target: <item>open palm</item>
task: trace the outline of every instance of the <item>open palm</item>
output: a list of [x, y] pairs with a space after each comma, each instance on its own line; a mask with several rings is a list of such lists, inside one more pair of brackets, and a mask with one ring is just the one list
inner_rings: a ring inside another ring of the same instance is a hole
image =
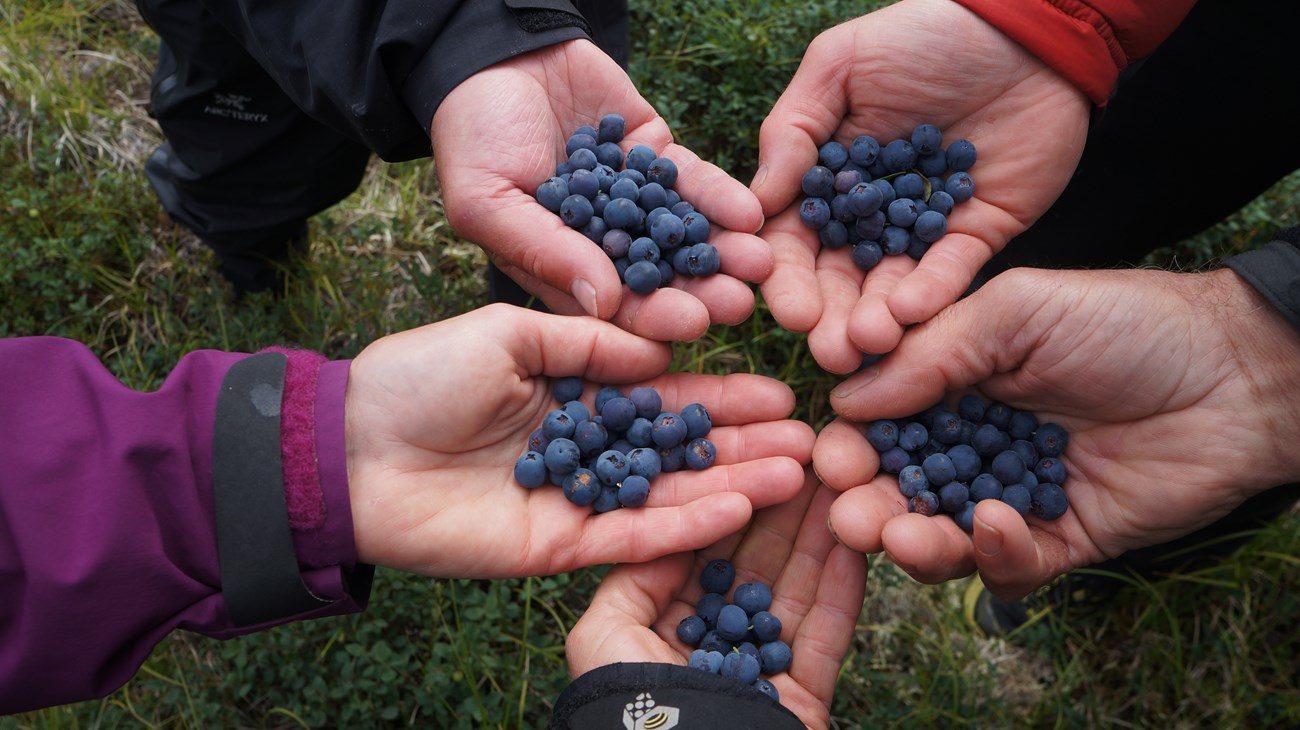
[[[431, 128], [434, 155], [449, 221], [460, 234], [482, 246], [502, 269], [558, 313], [589, 313], [655, 340], [694, 340], [712, 323], [737, 324], [753, 312], [754, 294], [745, 282], [761, 282], [770, 272], [773, 260], [768, 245], [752, 234], [763, 224], [759, 203], [745, 186], [673, 141], [669, 128], [614, 61], [587, 40], [557, 44], [489, 67], [460, 84], [436, 111]], [[718, 247], [722, 262], [721, 275], [695, 279], [679, 277], [669, 286], [642, 297], [624, 289], [612, 262], [600, 248], [535, 201], [536, 187], [553, 174], [568, 138], [580, 125], [594, 124], [607, 113], [618, 113], [627, 120], [623, 151], [642, 143], [679, 165], [678, 192], [714, 223], [710, 242]]]
[[[818, 363], [832, 372], [847, 373], [859, 367], [862, 352], [884, 353], [896, 346], [905, 325], [926, 320], [962, 295], [983, 263], [1047, 210], [1069, 180], [1081, 154], [1090, 106], [1084, 95], [1006, 36], [958, 4], [944, 0], [906, 0], [827, 30], [810, 44], [797, 73], [764, 122], [760, 136], [760, 171], [751, 185], [769, 219], [760, 235], [772, 245], [777, 264], [761, 289], [778, 322], [789, 329], [809, 333], [809, 345]], [[831, 138], [847, 145], [859, 135], [870, 134], [882, 143], [906, 136], [920, 123], [937, 124], [946, 142], [965, 137], [976, 146], [975, 197], [954, 209], [946, 235], [933, 245], [919, 264], [906, 256], [888, 257], [866, 276], [852, 263], [849, 249], [820, 251], [816, 234], [799, 222], [800, 179], [817, 160], [817, 148]]]
[[[793, 393], [783, 383], [755, 375], [663, 375], [672, 354], [666, 345], [645, 340], [590, 317], [561, 317], [503, 305], [495, 305], [436, 324], [387, 337], [366, 348], [352, 363], [347, 394], [348, 466], [357, 546], [360, 560], [427, 575], [483, 578], [551, 574], [606, 562], [643, 560], [705, 545], [745, 525], [753, 508], [781, 501], [798, 491], [814, 440], [808, 425], [786, 419], [794, 407]], [[707, 470], [666, 473], [653, 481], [647, 506], [598, 514], [569, 502], [558, 487], [523, 488], [513, 478], [514, 461], [525, 451], [528, 437], [549, 411], [558, 407], [550, 392], [551, 377], [579, 375], [591, 383], [584, 399], [590, 409], [598, 384], [654, 385], [670, 410], [698, 401], [707, 407], [716, 425], [708, 437], [717, 445], [717, 463]]]
[[[1281, 411], [1279, 393], [1296, 392], [1295, 357], [1300, 351], [1293, 331], [1230, 271], [1195, 276], [1149, 271], [1103, 272], [1010, 271], [908, 335], [880, 367], [849, 378], [831, 399], [842, 418], [820, 434], [813, 461], [826, 482], [847, 490], [832, 509], [832, 526], [842, 541], [865, 552], [885, 551], [919, 580], [937, 582], [979, 570], [991, 590], [1016, 598], [1066, 570], [1184, 535], [1221, 517], [1254, 493], [1295, 479], [1298, 470], [1281, 445], [1296, 432], [1295, 418]], [[951, 521], [909, 514], [893, 477], [881, 476], [855, 487], [875, 471], [879, 460], [862, 435], [861, 422], [917, 412], [945, 395], [969, 388], [1063, 425], [1071, 435], [1064, 457], [1070, 510], [1057, 521], [1026, 520], [998, 501], [978, 504], [973, 540]]]

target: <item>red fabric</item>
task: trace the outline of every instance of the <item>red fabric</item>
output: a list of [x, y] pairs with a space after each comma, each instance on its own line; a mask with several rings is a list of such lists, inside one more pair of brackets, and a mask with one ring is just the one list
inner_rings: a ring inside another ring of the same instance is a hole
[[319, 474], [315, 432], [316, 418], [315, 413], [317, 374], [328, 358], [308, 350], [272, 346], [261, 351], [282, 353], [288, 358], [281, 409], [281, 450], [285, 495], [290, 527], [296, 532], [320, 528], [325, 522], [326, 512]]
[[1098, 106], [1104, 106], [1121, 70], [1134, 61], [1149, 54], [1172, 33], [1194, 5], [1194, 0], [988, 0], [956, 0], [1019, 43], [1079, 88]]

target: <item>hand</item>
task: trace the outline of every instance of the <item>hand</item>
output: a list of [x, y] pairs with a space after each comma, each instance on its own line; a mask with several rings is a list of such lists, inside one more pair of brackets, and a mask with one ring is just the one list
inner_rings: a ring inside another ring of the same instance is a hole
[[[489, 67], [461, 83], [441, 104], [431, 124], [433, 148], [448, 219], [457, 232], [482, 246], [506, 273], [560, 314], [591, 314], [653, 340], [689, 341], [700, 337], [711, 323], [737, 324], [747, 318], [754, 308], [754, 294], [746, 283], [764, 280], [773, 266], [769, 246], [753, 234], [764, 220], [758, 202], [744, 185], [672, 141], [670, 130], [616, 62], [585, 39], [557, 44]], [[622, 149], [643, 143], [677, 163], [680, 173], [676, 189], [715, 225], [709, 242], [717, 246], [723, 263], [720, 275], [678, 282], [643, 297], [625, 289], [610, 258], [597, 246], [535, 201], [536, 186], [553, 174], [569, 136], [582, 124], [594, 124], [606, 113], [623, 114], [628, 128]]]
[[[771, 244], [777, 263], [761, 291], [779, 324], [794, 331], [809, 332], [809, 346], [818, 363], [831, 372], [848, 373], [859, 367], [863, 353], [886, 353], [897, 344], [905, 325], [925, 321], [963, 294], [982, 265], [1043, 213], [1064, 188], [1080, 157], [1091, 105], [1080, 91], [981, 18], [951, 0], [906, 0], [827, 30], [811, 43], [798, 70], [760, 129], [759, 171], [751, 186], [770, 219], [760, 235]], [[883, 144], [926, 122], [940, 126], [946, 143], [965, 137], [978, 148], [975, 197], [954, 209], [946, 236], [932, 246], [919, 265], [907, 256], [889, 256], [867, 276], [851, 262], [849, 249], [820, 252], [816, 234], [799, 221], [801, 175], [816, 163], [818, 146], [833, 138], [847, 145], [860, 134], [871, 134]]]
[[[706, 545], [744, 526], [754, 508], [786, 500], [799, 489], [815, 438], [809, 425], [785, 419], [794, 407], [794, 394], [783, 383], [755, 375], [664, 375], [672, 353], [667, 345], [644, 340], [593, 318], [547, 315], [505, 305], [494, 305], [439, 323], [386, 337], [366, 348], [351, 364], [345, 405], [349, 476], [357, 550], [361, 561], [432, 576], [489, 578], [552, 574], [601, 563], [645, 560]], [[668, 473], [654, 480], [646, 507], [598, 514], [569, 502], [559, 488], [526, 489], [514, 481], [513, 468], [531, 433], [557, 405], [550, 392], [550, 376], [579, 375], [591, 383], [585, 401], [591, 408], [598, 384], [653, 384], [670, 407], [699, 401], [709, 409], [715, 425], [708, 438], [717, 445], [717, 464], [703, 471]]]
[[685, 664], [692, 648], [676, 639], [676, 626], [681, 619], [693, 613], [702, 592], [697, 578], [705, 563], [716, 558], [730, 559], [737, 568], [736, 585], [757, 579], [773, 586], [773, 613], [783, 622], [781, 637], [795, 652], [789, 671], [770, 679], [779, 691], [781, 702], [811, 728], [827, 728], [833, 690], [864, 599], [867, 564], [863, 555], [836, 543], [826, 528], [827, 512], [836, 496], [810, 473], [801, 492], [787, 503], [758, 510], [749, 528], [697, 553], [672, 554], [649, 563], [614, 567], [603, 580], [590, 605], [566, 639], [566, 652], [572, 677], [614, 662], [649, 662]]
[[[1141, 547], [1164, 543], [1215, 521], [1256, 492], [1300, 479], [1300, 456], [1293, 447], [1300, 429], [1293, 407], [1300, 385], [1300, 338], [1280, 315], [1229, 269], [1200, 275], [1149, 271], [1065, 272], [1013, 269], [906, 335], [899, 347], [876, 367], [853, 376], [832, 392], [832, 406], [843, 417], [820, 432], [813, 465], [830, 486], [847, 490], [831, 509], [831, 527], [844, 544], [871, 554], [882, 550], [918, 580], [932, 584], [980, 570], [984, 583], [998, 596], [1014, 600], [1064, 572]], [[859, 424], [879, 418], [910, 416], [951, 393], [974, 386], [981, 394], [1062, 424], [1071, 436], [1064, 457], [1069, 511], [1057, 521], [1026, 520], [1000, 501], [983, 501], [976, 507], [973, 536], [960, 531], [952, 520], [909, 514], [893, 475], [876, 476], [878, 461]]]

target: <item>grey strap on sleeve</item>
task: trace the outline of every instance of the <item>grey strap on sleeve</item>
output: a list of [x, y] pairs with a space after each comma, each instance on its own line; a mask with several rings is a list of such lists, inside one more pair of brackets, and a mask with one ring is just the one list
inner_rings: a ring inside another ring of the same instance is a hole
[[313, 595], [302, 580], [288, 519], [281, 461], [281, 404], [288, 358], [279, 353], [263, 353], [240, 360], [227, 372], [218, 395], [213, 438], [213, 484], [216, 530], [222, 593], [233, 624], [238, 627], [285, 619], [332, 603]]

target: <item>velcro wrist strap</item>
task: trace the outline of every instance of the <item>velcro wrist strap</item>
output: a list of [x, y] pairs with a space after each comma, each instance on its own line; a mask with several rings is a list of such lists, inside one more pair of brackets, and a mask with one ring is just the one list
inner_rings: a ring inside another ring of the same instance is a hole
[[263, 353], [240, 360], [227, 372], [218, 397], [213, 435], [213, 486], [217, 542], [222, 592], [232, 624], [239, 627], [286, 619], [332, 603], [313, 595], [302, 579], [290, 529], [284, 493], [281, 454], [281, 407], [288, 358], [279, 353]]

